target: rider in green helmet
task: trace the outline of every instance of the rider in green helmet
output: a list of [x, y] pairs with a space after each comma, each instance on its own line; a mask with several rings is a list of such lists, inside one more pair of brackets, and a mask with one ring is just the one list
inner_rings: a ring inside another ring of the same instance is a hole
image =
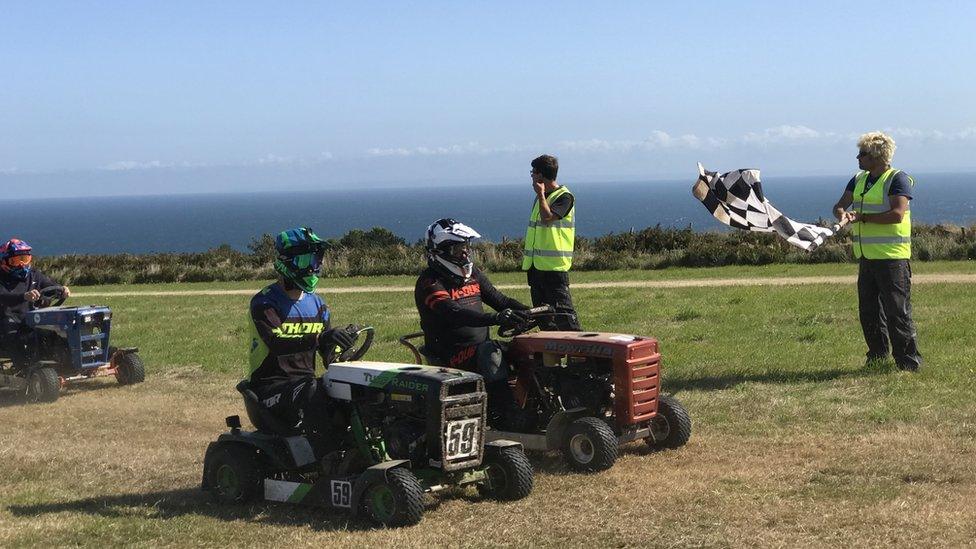
[[279, 279], [263, 289], [252, 298], [250, 306], [250, 327], [251, 339], [248, 368], [245, 372], [245, 378], [263, 406], [284, 423], [291, 426], [300, 425], [309, 436], [316, 432], [326, 436], [329, 417], [326, 392], [316, 374], [315, 354], [317, 350], [350, 348], [356, 336], [348, 328], [331, 328], [331, 313], [324, 301], [314, 291], [319, 279], [325, 244], [310, 228], [302, 227], [279, 232], [275, 240], [276, 258], [273, 265]]
[[277, 256], [274, 262], [274, 269], [284, 280], [285, 284], [299, 288], [303, 291], [309, 293], [313, 292], [318, 282], [325, 247], [325, 243], [308, 227], [283, 231], [277, 235], [275, 241], [275, 249]]

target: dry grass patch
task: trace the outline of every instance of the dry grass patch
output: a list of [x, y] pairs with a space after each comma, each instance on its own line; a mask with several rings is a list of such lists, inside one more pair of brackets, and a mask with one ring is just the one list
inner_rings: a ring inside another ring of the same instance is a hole
[[[605, 546], [810, 546], [831, 543], [863, 546], [964, 544], [973, 538], [976, 515], [969, 502], [976, 494], [973, 439], [936, 431], [925, 425], [880, 424], [859, 435], [807, 435], [788, 429], [745, 435], [703, 425], [684, 449], [653, 454], [637, 443], [626, 446], [616, 467], [601, 475], [571, 475], [555, 456], [533, 455], [538, 471], [535, 494], [527, 500], [513, 504], [482, 503], [470, 489], [433, 498], [432, 507], [419, 527], [397, 530], [372, 530], [339, 514], [284, 505], [256, 505], [245, 509], [213, 506], [198, 489], [205, 445], [222, 429], [223, 416], [241, 411], [231, 377], [205, 376], [195, 369], [172, 369], [141, 386], [120, 388], [107, 381], [70, 393], [54, 405], [6, 406], [0, 412], [6, 430], [3, 455], [5, 474], [0, 489], [0, 546], [26, 546], [38, 544], [120, 545], [135, 541], [152, 546], [253, 546], [303, 544], [434, 546], [470, 545]], [[700, 393], [686, 395], [693, 405], [711, 395]]]
[[[286, 505], [222, 507], [211, 504], [199, 488], [205, 446], [223, 430], [223, 417], [244, 412], [234, 387], [247, 356], [243, 317], [248, 296], [158, 297], [118, 297], [107, 300], [117, 314], [112, 336], [120, 343], [138, 345], [149, 368], [146, 384], [121, 388], [109, 379], [71, 390], [53, 405], [20, 406], [0, 396], [0, 547], [71, 546], [276, 546], [309, 545], [659, 547], [961, 546], [976, 540], [976, 421], [976, 346], [971, 327], [976, 324], [976, 295], [965, 285], [919, 285], [913, 300], [926, 367], [917, 375], [895, 372], [892, 366], [864, 368], [853, 287], [658, 289], [573, 290], [586, 327], [651, 335], [662, 341], [665, 389], [675, 392], [691, 413], [695, 429], [689, 445], [677, 451], [650, 453], [640, 444], [627, 445], [614, 469], [598, 475], [571, 475], [555, 456], [533, 456], [537, 485], [531, 498], [512, 504], [482, 503], [471, 489], [435, 497], [423, 522], [414, 528], [376, 531], [338, 514]], [[411, 356], [395, 339], [418, 328], [410, 294], [326, 294], [337, 323], [371, 323], [378, 329], [370, 359], [408, 361]], [[525, 289], [512, 293], [527, 300]]]

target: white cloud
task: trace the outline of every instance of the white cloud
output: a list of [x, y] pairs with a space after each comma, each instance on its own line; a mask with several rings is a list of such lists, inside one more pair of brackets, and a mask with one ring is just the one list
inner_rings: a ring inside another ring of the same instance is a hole
[[287, 166], [309, 166], [332, 160], [335, 156], [330, 152], [323, 152], [311, 157], [305, 156], [284, 156], [270, 153], [260, 157], [253, 163], [247, 162], [239, 164], [245, 166], [255, 164], [262, 166], [272, 165]]
[[749, 132], [740, 137], [739, 141], [745, 144], [754, 144], [763, 145], [787, 142], [808, 141], [833, 141], [840, 137], [838, 133], [820, 131], [801, 125], [782, 125], [765, 129], [759, 132]]
[[561, 150], [565, 150], [575, 152], [606, 152], [621, 148], [623, 141], [612, 142], [605, 140], [595, 139], [568, 141], [559, 142], [557, 146]]
[[976, 127], [971, 127], [958, 131], [956, 135], [958, 139], [972, 139], [976, 138]]
[[367, 150], [367, 156], [388, 157], [392, 156], [397, 157], [405, 157], [411, 155], [411, 150], [404, 148], [372, 148]]
[[149, 170], [158, 169], [189, 168], [236, 167], [261, 166], [311, 166], [332, 160], [335, 156], [330, 152], [323, 152], [313, 156], [286, 156], [270, 153], [252, 160], [236, 163], [203, 163], [182, 161], [174, 162], [156, 160], [146, 161], [135, 161], [131, 160], [115, 161], [100, 167], [99, 170], [111, 171]]
[[379, 157], [403, 157], [428, 156], [483, 155], [525, 151], [529, 148], [514, 145], [498, 146], [484, 146], [477, 142], [469, 142], [465, 144], [455, 144], [443, 146], [423, 146], [413, 147], [371, 148], [366, 151], [366, 156]]
[[[628, 140], [599, 138], [563, 141], [552, 144], [517, 145], [513, 144], [494, 146], [473, 142], [435, 146], [369, 148], [360, 156], [384, 158], [481, 156], [508, 153], [522, 153], [553, 149], [569, 153], [587, 153], [592, 154], [642, 152], [666, 150], [709, 151], [723, 149], [775, 146], [789, 147], [797, 145], [810, 146], [818, 144], [854, 143], [861, 133], [815, 129], [801, 124], [785, 124], [733, 136], [702, 136], [692, 133], [674, 135], [664, 130], [656, 129], [649, 132], [645, 138]], [[210, 167], [287, 166], [309, 167], [337, 159], [331, 152], [323, 152], [313, 156], [287, 155], [270, 153], [249, 161], [226, 164], [213, 164], [182, 162], [122, 160], [110, 163], [98, 169], [109, 171], [115, 171]], [[882, 129], [899, 140], [925, 142], [960, 142], [976, 140], [976, 127], [967, 127], [956, 131], [928, 130], [904, 127]], [[9, 168], [0, 170], [3, 175], [33, 173], [26, 170]], [[355, 154], [343, 158], [356, 158]]]
[[[653, 130], [648, 137], [638, 140], [612, 140], [596, 138], [584, 140], [566, 141], [557, 144], [560, 148], [567, 151], [592, 153], [607, 152], [651, 151], [663, 149], [710, 150], [725, 148], [732, 146], [754, 146], [808, 144], [827, 144], [856, 141], [860, 134], [820, 130], [803, 125], [781, 125], [751, 132], [734, 137], [703, 137], [693, 134], [673, 135], [661, 130]], [[976, 139], [976, 127], [971, 127], [953, 132], [946, 132], [938, 130], [922, 130], [910, 128], [890, 128], [883, 130], [896, 138], [933, 141], [958, 141]]]
[[924, 137], [925, 132], [921, 130], [910, 128], [888, 128], [884, 130], [884, 131], [893, 137], [897, 137], [916, 138]]
[[175, 164], [154, 160], [146, 162], [128, 160], [124, 161], [116, 161], [103, 166], [100, 169], [107, 171], [149, 170], [148, 169], [170, 168], [175, 167]]
[[922, 130], [910, 128], [897, 127], [899, 128], [886, 128], [882, 131], [889, 134], [893, 137], [929, 141], [960, 141], [976, 139], [976, 127], [969, 127], [953, 132], [947, 132], [939, 130]]
[[709, 137], [703, 138], [693, 134], [686, 134], [678, 136], [673, 136], [663, 130], [653, 130], [649, 136], [639, 140], [612, 140], [596, 139], [565, 141], [558, 143], [559, 149], [575, 152], [628, 152], [636, 150], [645, 151], [664, 149], [681, 148], [695, 150], [710, 148], [719, 148], [727, 144], [725, 139]]

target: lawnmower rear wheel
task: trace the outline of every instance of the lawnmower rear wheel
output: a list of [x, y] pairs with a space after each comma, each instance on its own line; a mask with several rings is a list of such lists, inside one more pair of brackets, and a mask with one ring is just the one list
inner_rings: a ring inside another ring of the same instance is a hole
[[681, 403], [671, 395], [659, 395], [657, 415], [651, 421], [651, 427], [652, 435], [644, 439], [649, 447], [655, 450], [679, 448], [688, 442], [691, 434], [691, 421], [688, 413]]
[[218, 450], [214, 456], [209, 468], [210, 474], [209, 484], [212, 495], [216, 501], [226, 504], [237, 504], [246, 503], [257, 498], [262, 487], [263, 473], [258, 457], [253, 449], [238, 445], [229, 445]]
[[27, 381], [27, 401], [32, 403], [41, 402], [54, 402], [59, 398], [60, 392], [60, 379], [55, 369], [48, 367], [41, 367], [33, 370], [29, 373]]
[[127, 385], [144, 382], [145, 377], [145, 366], [138, 354], [134, 352], [126, 352], [121, 355], [117, 361], [116, 380], [121, 385]]
[[523, 450], [515, 445], [496, 449], [486, 449], [485, 461], [487, 478], [485, 482], [478, 485], [478, 489], [482, 496], [496, 500], [511, 501], [522, 499], [526, 497], [531, 493], [533, 485], [533, 474], [531, 465]]
[[618, 454], [618, 444], [617, 437], [609, 426], [603, 421], [594, 417], [581, 417], [572, 422], [567, 429], [563, 445], [563, 454], [570, 466], [577, 471], [586, 472], [595, 472], [609, 469], [614, 463]]
[[406, 468], [395, 468], [386, 471], [385, 479], [374, 483], [367, 488], [363, 496], [362, 503], [366, 515], [375, 522], [383, 526], [392, 527], [406, 526], [416, 524], [421, 520], [424, 510], [424, 492], [416, 476]]

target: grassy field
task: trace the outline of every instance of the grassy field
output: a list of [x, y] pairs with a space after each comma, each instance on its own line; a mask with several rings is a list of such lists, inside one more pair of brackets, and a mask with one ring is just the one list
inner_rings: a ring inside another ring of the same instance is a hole
[[[613, 470], [590, 476], [572, 474], [552, 456], [535, 455], [536, 489], [529, 499], [512, 504], [479, 503], [473, 491], [458, 491], [435, 498], [420, 526], [379, 531], [326, 512], [282, 505], [224, 508], [212, 504], [198, 489], [205, 445], [223, 429], [223, 416], [244, 412], [233, 387], [245, 361], [247, 296], [157, 297], [144, 296], [96, 298], [115, 310], [113, 339], [120, 344], [139, 346], [150, 370], [145, 384], [121, 389], [108, 379], [71, 390], [54, 404], [24, 406], [0, 396], [0, 546], [288, 546], [292, 545], [513, 546], [934, 546], [971, 545], [976, 537], [976, 342], [976, 297], [970, 284], [918, 284], [912, 296], [925, 368], [918, 374], [897, 372], [892, 365], [865, 368], [853, 285], [820, 284], [807, 286], [656, 289], [578, 289], [574, 294], [583, 324], [589, 329], [652, 335], [660, 339], [664, 356], [664, 387], [684, 402], [694, 421], [693, 439], [681, 450], [650, 454], [639, 444], [627, 445]], [[411, 295], [396, 293], [326, 295], [338, 323], [369, 323], [377, 327], [378, 340], [368, 358], [407, 361], [410, 355], [395, 343], [397, 335], [418, 329]], [[854, 273], [855, 265], [805, 265], [574, 274], [573, 281], [836, 275]], [[100, 287], [101, 291], [256, 287], [255, 283]], [[915, 273], [976, 273], [974, 263], [914, 263]], [[408, 277], [326, 280], [323, 286], [413, 284]], [[496, 283], [521, 283], [520, 275], [498, 275]], [[512, 294], [527, 300], [525, 289]]]
[[[857, 275], [857, 265], [852, 263], [833, 264], [779, 264], [759, 266], [732, 266], [709, 268], [671, 268], [653, 271], [637, 270], [593, 271], [573, 272], [570, 279], [574, 283], [631, 280], [669, 280], [739, 278], [779, 276], [800, 276], [809, 277], [818, 276]], [[146, 291], [258, 289], [262, 284], [254, 281], [236, 281], [231, 282], [173, 283], [120, 285], [98, 285], [79, 287], [75, 291], [84, 292], [131, 292]], [[327, 293], [329, 288], [336, 287], [342, 288], [364, 286], [412, 286], [417, 278], [410, 276], [378, 276], [366, 277], [327, 278], [322, 280], [319, 287]], [[914, 273], [976, 273], [976, 267], [971, 261], [947, 261], [929, 262], [915, 261], [912, 266]], [[525, 284], [525, 274], [520, 272], [491, 273], [491, 280], [496, 284]]]

